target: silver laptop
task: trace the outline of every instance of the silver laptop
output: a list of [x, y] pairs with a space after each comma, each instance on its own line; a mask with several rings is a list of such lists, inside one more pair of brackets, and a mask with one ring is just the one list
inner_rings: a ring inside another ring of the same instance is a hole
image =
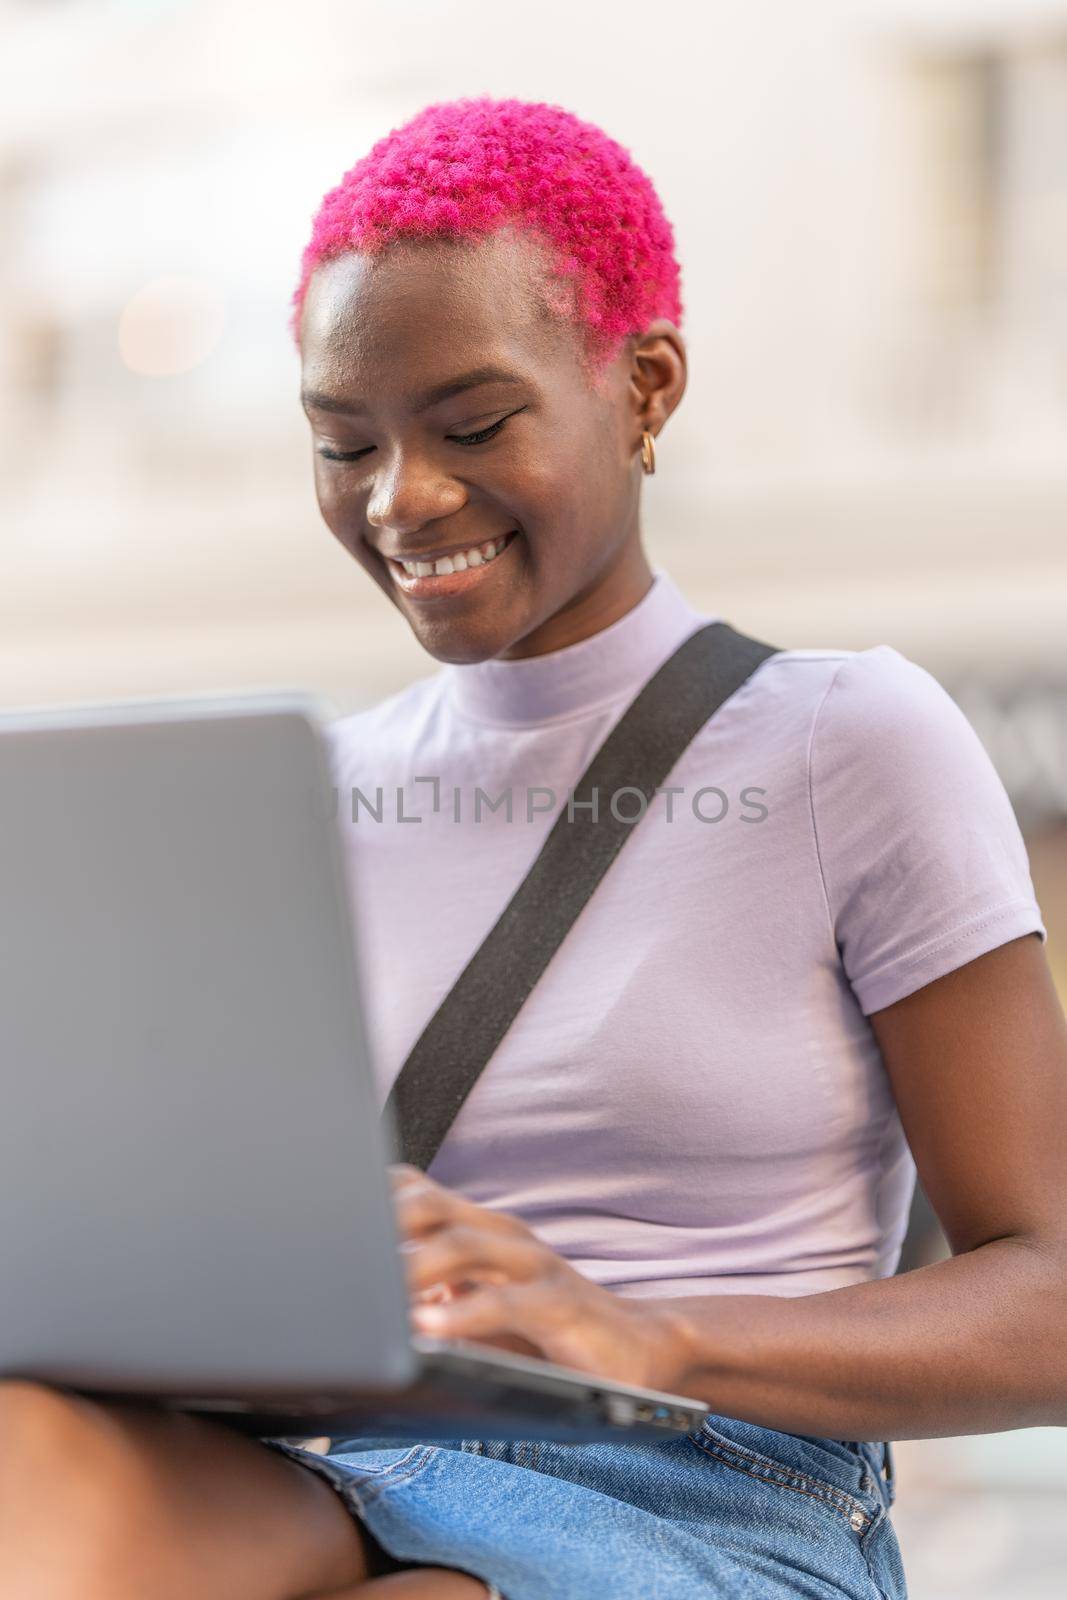
[[143, 1398], [220, 1417], [251, 1433], [279, 1437], [546, 1438], [659, 1437], [697, 1429], [709, 1408], [685, 1397], [633, 1387], [473, 1343], [412, 1334], [387, 1166], [397, 1159], [393, 1128], [381, 1119], [366, 1046], [340, 836], [318, 703], [296, 694], [117, 705], [0, 716], [0, 1311], [0, 1375], [29, 1377], [90, 1394]]

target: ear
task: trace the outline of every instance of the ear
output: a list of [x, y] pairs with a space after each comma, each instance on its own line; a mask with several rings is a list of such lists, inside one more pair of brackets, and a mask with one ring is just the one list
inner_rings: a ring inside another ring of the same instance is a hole
[[640, 445], [640, 433], [645, 430], [656, 436], [683, 397], [687, 380], [687, 355], [684, 340], [675, 325], [667, 319], [655, 319], [642, 335], [632, 336], [628, 393], [638, 433], [635, 449]]

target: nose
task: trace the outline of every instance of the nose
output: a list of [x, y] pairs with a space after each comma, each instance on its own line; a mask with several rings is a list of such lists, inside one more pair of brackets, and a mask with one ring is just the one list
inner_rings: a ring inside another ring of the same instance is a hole
[[446, 517], [461, 509], [466, 502], [466, 492], [462, 485], [429, 462], [422, 462], [410, 457], [405, 460], [398, 455], [378, 474], [366, 508], [366, 521], [374, 528], [403, 535], [417, 531], [427, 524]]

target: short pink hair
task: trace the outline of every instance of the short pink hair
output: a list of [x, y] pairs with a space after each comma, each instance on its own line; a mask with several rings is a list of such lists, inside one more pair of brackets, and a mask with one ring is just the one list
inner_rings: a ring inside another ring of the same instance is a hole
[[682, 306], [673, 232], [651, 181], [624, 148], [592, 124], [553, 104], [483, 97], [432, 104], [379, 141], [325, 195], [314, 218], [311, 238], [304, 252], [289, 325], [298, 344], [301, 311], [311, 273], [321, 263], [350, 250], [372, 253], [399, 239], [473, 238], [512, 224], [548, 244], [553, 271], [572, 281], [577, 291], [576, 317], [586, 334], [588, 350], [598, 368], [617, 352], [624, 338], [662, 315], [680, 326]]

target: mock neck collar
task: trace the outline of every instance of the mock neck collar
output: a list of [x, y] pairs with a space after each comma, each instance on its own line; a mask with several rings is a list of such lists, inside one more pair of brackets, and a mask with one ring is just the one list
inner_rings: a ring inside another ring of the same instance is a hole
[[500, 726], [531, 726], [592, 713], [621, 700], [628, 703], [653, 673], [697, 627], [712, 619], [693, 609], [669, 575], [661, 568], [654, 568], [652, 585], [638, 603], [614, 623], [576, 643], [548, 653], [519, 660], [492, 659], [467, 665], [449, 665], [444, 668], [445, 692], [455, 709], [470, 718]]

